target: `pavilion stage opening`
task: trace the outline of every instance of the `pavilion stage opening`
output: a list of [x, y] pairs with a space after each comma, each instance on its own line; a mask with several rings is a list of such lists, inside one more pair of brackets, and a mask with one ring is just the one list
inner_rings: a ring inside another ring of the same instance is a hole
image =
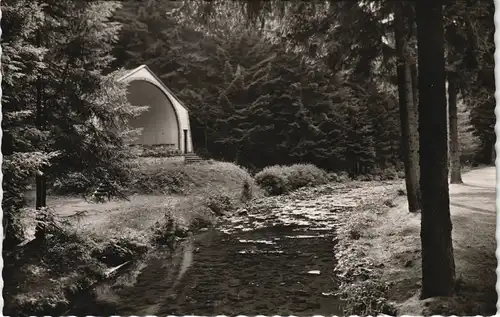
[[134, 128], [142, 128], [142, 135], [132, 144], [145, 145], [159, 145], [173, 148], [174, 149], [180, 149], [180, 142], [179, 125], [176, 113], [174, 107], [167, 96], [156, 86], [146, 81], [136, 80], [129, 83], [129, 100], [131, 104], [139, 106], [147, 106], [150, 108], [129, 123]]
[[141, 128], [143, 133], [130, 145], [136, 145], [148, 147], [157, 147], [167, 148], [178, 151], [183, 154], [193, 154], [193, 149], [188, 109], [160, 79], [145, 65], [141, 65], [135, 69], [129, 71], [125, 71], [123, 76], [118, 80], [128, 84], [128, 97], [131, 104], [139, 106], [149, 106], [148, 110], [130, 121], [130, 125], [134, 128]]

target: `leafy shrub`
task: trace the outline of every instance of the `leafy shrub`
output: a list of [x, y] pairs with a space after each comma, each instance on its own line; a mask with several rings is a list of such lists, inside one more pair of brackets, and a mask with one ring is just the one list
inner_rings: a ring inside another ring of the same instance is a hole
[[315, 186], [329, 182], [328, 174], [323, 170], [311, 164], [296, 164], [289, 166], [281, 166], [277, 165], [264, 168], [263, 170], [255, 175], [255, 182], [270, 195], [280, 195], [296, 189], [308, 186]]
[[220, 216], [225, 214], [235, 209], [234, 203], [229, 195], [220, 191], [212, 193], [206, 197], [204, 203], [216, 216]]
[[102, 262], [110, 266], [116, 266], [133, 259], [136, 255], [145, 253], [148, 249], [148, 246], [144, 244], [133, 240], [126, 237], [118, 237], [107, 241], [102, 245], [99, 248], [95, 249], [92, 255], [98, 259]]
[[288, 178], [288, 183], [291, 190], [294, 190], [303, 187], [310, 186], [314, 186], [324, 184], [328, 182], [328, 177], [327, 172], [311, 164], [296, 164], [288, 167], [285, 167]]
[[170, 212], [166, 212], [162, 220], [158, 221], [152, 228], [153, 234], [153, 242], [160, 244], [169, 246], [170, 248], [174, 248], [177, 240], [179, 237], [183, 237], [187, 235], [187, 229], [180, 225], [178, 221], [174, 218]]
[[328, 174], [328, 179], [333, 182], [336, 182], [341, 183], [346, 182], [350, 180], [349, 174], [348, 173], [344, 171], [339, 171], [341, 172], [332, 172]]
[[255, 175], [255, 181], [267, 194], [272, 195], [280, 195], [285, 193], [289, 191], [288, 185], [288, 181], [287, 176], [284, 172], [283, 167], [279, 166], [271, 166], [265, 168], [260, 172]]
[[36, 238], [37, 230], [39, 235], [44, 238], [48, 235], [61, 234], [61, 232], [65, 234], [66, 230], [67, 222], [56, 216], [53, 209], [46, 207], [38, 210], [34, 208], [21, 208], [14, 214], [12, 216], [9, 228], [9, 233], [18, 243], [31, 241]]
[[[89, 268], [95, 268], [98, 262], [92, 255], [93, 251], [97, 248], [97, 242], [88, 237], [84, 237], [68, 230], [63, 229], [53, 234], [48, 235], [46, 241], [47, 249], [44, 253], [44, 263], [53, 270], [55, 270], [59, 273], [69, 273], [78, 269], [86, 270]], [[102, 273], [103, 270], [92, 269], [91, 271], [95, 274]], [[75, 263], [81, 264], [81, 268], [75, 267]]]
[[396, 315], [397, 311], [395, 307], [388, 302], [388, 296], [389, 286], [387, 283], [379, 281], [366, 280], [349, 285], [345, 285], [341, 293], [339, 294], [345, 303], [345, 308], [344, 313], [347, 315], [377, 315], [381, 314]]
[[9, 225], [6, 229], [8, 236], [17, 244], [24, 241], [27, 241], [33, 238], [34, 236], [36, 224], [36, 210], [33, 208], [20, 208], [16, 213], [12, 213], [10, 218]]
[[181, 150], [176, 149], [166, 148], [157, 147], [159, 148], [150, 148], [144, 149], [144, 150], [141, 155], [141, 157], [167, 157], [178, 156], [182, 154]]
[[166, 165], [154, 166], [138, 166], [135, 171], [135, 177], [129, 187], [132, 191], [144, 194], [192, 194], [196, 192], [205, 192], [205, 188], [211, 191], [215, 188], [222, 189], [234, 199], [240, 199], [243, 184], [248, 181], [254, 196], [260, 194], [259, 189], [246, 169], [232, 163], [215, 161], [210, 163], [206, 162], [198, 164], [171, 163]]
[[14, 224], [16, 215], [20, 210], [26, 206], [26, 199], [25, 194], [33, 180], [35, 173], [41, 169], [50, 166], [50, 161], [59, 155], [59, 152], [43, 153], [45, 152], [30, 152], [26, 153], [14, 153], [11, 155], [4, 155], [2, 167], [3, 179], [2, 185], [4, 189], [2, 202], [3, 220], [3, 224], [5, 231], [3, 248], [11, 248], [21, 241], [18, 240], [15, 233]]
[[179, 156], [183, 153], [178, 149], [172, 148], [168, 146], [160, 145], [134, 145], [130, 147], [130, 154], [137, 157], [166, 157]]
[[4, 309], [9, 313], [13, 312], [17, 315], [49, 314], [60, 315], [68, 309], [67, 305], [76, 293], [87, 288], [105, 276], [106, 265], [93, 256], [100, 244], [89, 235], [81, 235], [63, 221], [59, 221], [56, 217], [47, 216], [39, 218], [47, 223], [46, 229], [47, 231], [46, 238], [37, 242], [27, 244], [11, 252], [7, 251], [4, 255], [9, 259], [4, 268], [5, 274], [17, 277], [4, 285], [4, 295], [7, 299]]

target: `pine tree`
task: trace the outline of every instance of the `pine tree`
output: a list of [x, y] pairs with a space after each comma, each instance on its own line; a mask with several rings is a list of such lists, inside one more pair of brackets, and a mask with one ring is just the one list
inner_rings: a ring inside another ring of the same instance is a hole
[[9, 248], [22, 238], [16, 235], [16, 220], [17, 212], [26, 204], [25, 193], [38, 171], [49, 165], [52, 159], [60, 153], [52, 151], [44, 145], [50, 141], [47, 131], [42, 131], [36, 123], [37, 109], [37, 102], [40, 98], [36, 88], [42, 73], [46, 67], [44, 56], [47, 50], [37, 43], [33, 43], [32, 38], [36, 37], [39, 29], [45, 25], [44, 7], [40, 3], [21, 0], [2, 5], [2, 42], [3, 50], [2, 54], [3, 90], [2, 110], [3, 118], [2, 122], [3, 136], [2, 148], [3, 156], [3, 179], [4, 197], [2, 203], [2, 208], [4, 212], [5, 247]]
[[[412, 7], [405, 5], [401, 2], [395, 3], [395, 12], [394, 19], [396, 50], [398, 55], [398, 64], [397, 68], [401, 127], [402, 131], [402, 146], [405, 169], [405, 178], [407, 191], [409, 212], [417, 212], [421, 209], [420, 197], [418, 153], [418, 133], [417, 129], [418, 121], [415, 101], [417, 92], [413, 89], [412, 74], [411, 68], [414, 63], [411, 52], [410, 44], [407, 40], [408, 35], [413, 30], [413, 20], [407, 21], [407, 11], [413, 11]], [[406, 24], [409, 24], [410, 32], [407, 31]]]
[[493, 21], [494, 9], [494, 4], [480, 1], [469, 1], [461, 0], [445, 6], [445, 17], [447, 49], [447, 70], [456, 82], [457, 92], [461, 94], [465, 102], [470, 105], [471, 122], [475, 128], [474, 132], [481, 142], [477, 160], [486, 164], [491, 164], [492, 160], [495, 140], [494, 126], [495, 120], [494, 109], [495, 105], [494, 94], [495, 89], [494, 76], [494, 25]]
[[4, 36], [3, 68], [6, 74], [4, 85], [16, 88], [5, 91], [2, 111], [5, 119], [3, 125], [5, 136], [2, 148], [5, 156], [4, 173], [4, 186], [13, 189], [2, 205], [11, 216], [5, 217], [8, 223], [19, 209], [24, 206], [23, 195], [34, 174], [38, 174], [37, 186], [38, 190], [37, 207], [44, 207], [47, 186], [59, 178], [63, 178], [70, 173], [79, 173], [88, 188], [101, 181], [108, 181], [117, 194], [128, 177], [127, 152], [124, 142], [128, 136], [127, 121], [131, 116], [137, 115], [145, 109], [134, 107], [127, 102], [126, 87], [116, 81], [118, 72], [109, 73], [110, 64], [113, 59], [110, 53], [121, 25], [109, 21], [109, 17], [118, 6], [116, 2], [89, 1], [85, 2], [63, 1], [46, 1], [33, 3], [20, 0], [3, 5], [2, 9], [6, 14], [2, 20], [2, 26], [10, 31]]
[[47, 55], [49, 61], [47, 71], [47, 96], [45, 117], [46, 124], [57, 123], [51, 130], [52, 146], [64, 154], [52, 166], [50, 173], [53, 177], [61, 176], [70, 172], [84, 173], [91, 182], [105, 180], [116, 185], [118, 189], [126, 176], [125, 169], [126, 149], [124, 142], [129, 131], [123, 129], [130, 117], [140, 114], [145, 109], [134, 107], [128, 103], [126, 96], [126, 87], [116, 82], [119, 71], [108, 73], [114, 58], [111, 53], [121, 25], [109, 20], [114, 12], [120, 5], [116, 2], [90, 1], [86, 3], [58, 2], [50, 5], [52, 18], [59, 23], [56, 27], [48, 30], [46, 42], [51, 44]]
[[471, 124], [470, 113], [470, 108], [465, 103], [462, 96], [459, 95], [457, 102], [457, 121], [460, 146], [461, 162], [464, 163], [472, 163], [474, 159], [480, 145], [480, 141], [475, 132], [475, 127]]

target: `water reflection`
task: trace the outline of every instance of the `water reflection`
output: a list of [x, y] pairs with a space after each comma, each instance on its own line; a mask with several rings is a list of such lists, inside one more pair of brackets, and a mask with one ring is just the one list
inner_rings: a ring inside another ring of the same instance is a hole
[[[141, 263], [137, 263], [127, 272], [111, 281], [104, 283], [95, 289], [93, 299], [84, 301], [79, 310], [70, 311], [72, 315], [106, 314], [117, 315], [236, 315], [240, 314], [247, 315], [257, 311], [268, 314], [293, 315], [337, 315], [341, 314], [337, 298], [324, 296], [337, 288], [329, 277], [333, 273], [334, 261], [332, 257], [332, 233], [306, 231], [298, 231], [296, 227], [268, 228], [228, 235], [215, 231], [209, 231], [181, 242], [175, 252], [161, 252]], [[304, 273], [314, 270], [322, 271], [320, 275]]]
[[177, 279], [176, 283], [178, 283], [182, 277], [193, 263], [193, 261], [194, 241], [192, 237], [189, 237], [187, 241], [184, 242], [182, 248], [182, 252], [183, 256], [181, 265]]

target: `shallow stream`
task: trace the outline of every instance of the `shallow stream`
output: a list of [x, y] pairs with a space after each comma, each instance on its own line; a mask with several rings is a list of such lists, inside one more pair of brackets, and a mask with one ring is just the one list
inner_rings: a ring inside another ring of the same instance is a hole
[[313, 201], [307, 197], [297, 197], [286, 202], [275, 201], [271, 204], [265, 201], [252, 209], [240, 211], [238, 215], [216, 230], [210, 230], [188, 238], [173, 253], [160, 251], [134, 265], [118, 277], [97, 285], [92, 293], [79, 299], [69, 314], [76, 315], [255, 315], [342, 315], [341, 301], [333, 295], [338, 286], [333, 272], [335, 264], [334, 251], [334, 238], [338, 215], [343, 209], [352, 207], [353, 197], [345, 197], [340, 206], [338, 197], [334, 197], [327, 191], [315, 194]]

